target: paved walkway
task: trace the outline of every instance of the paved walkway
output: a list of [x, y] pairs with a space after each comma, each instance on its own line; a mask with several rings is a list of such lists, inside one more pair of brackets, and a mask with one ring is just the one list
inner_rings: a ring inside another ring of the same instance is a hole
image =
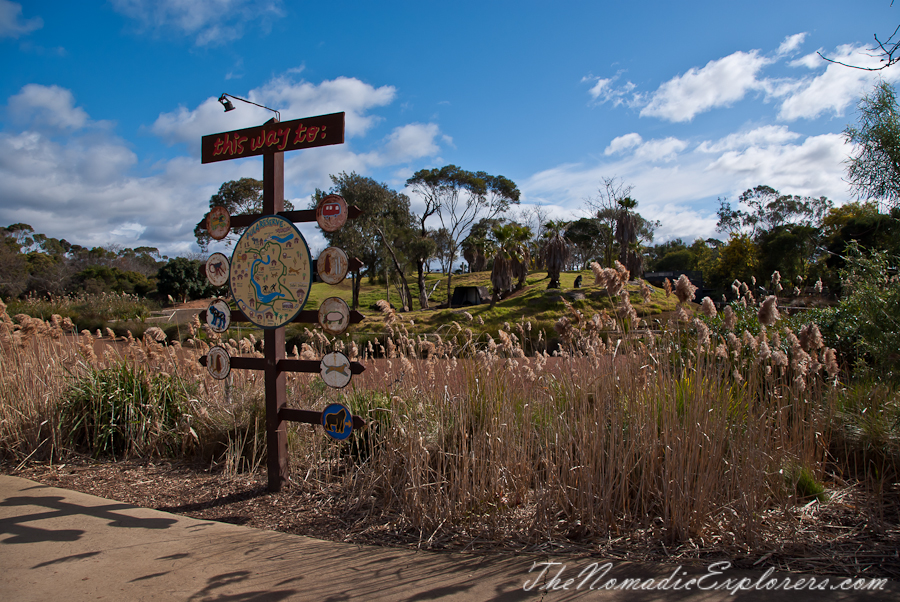
[[[0, 474], [0, 601], [154, 601], [177, 600], [254, 602], [287, 600], [334, 601], [348, 600], [383, 601], [650, 600], [769, 600], [797, 602], [831, 600], [900, 600], [900, 584], [889, 582], [879, 591], [809, 591], [798, 575], [768, 575], [758, 572], [727, 570], [716, 576], [706, 566], [682, 571], [670, 565], [614, 563], [604, 573], [602, 560], [562, 558], [539, 579], [543, 567], [533, 565], [549, 559], [526, 556], [488, 557], [422, 552], [327, 542], [303, 537], [181, 517], [40, 484], [24, 479]], [[601, 590], [614, 579], [657, 580], [670, 579], [664, 591]], [[755, 583], [778, 577], [801, 587], [802, 591], [785, 591], [783, 582], [775, 591], [752, 590]], [[748, 591], [703, 590], [714, 585], [735, 587], [744, 578]], [[591, 562], [598, 563], [592, 579], [578, 573], [591, 570]], [[684, 587], [690, 578], [702, 578], [699, 586]], [[815, 586], [823, 584], [823, 578], [816, 577]], [[829, 588], [841, 581], [832, 578]], [[558, 580], [551, 580], [562, 569]]]

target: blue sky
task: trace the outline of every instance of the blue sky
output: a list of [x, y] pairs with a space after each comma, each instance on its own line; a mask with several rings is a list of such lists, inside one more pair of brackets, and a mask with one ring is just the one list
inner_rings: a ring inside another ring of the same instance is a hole
[[[872, 35], [889, 36], [900, 21], [900, 10], [887, 0], [740, 3], [716, 1], [574, 2], [293, 2], [282, 0], [113, 0], [92, 2], [0, 1], [0, 226], [25, 221], [37, 231], [83, 245], [155, 246], [170, 256], [196, 251], [192, 230], [223, 181], [262, 176], [259, 158], [200, 165], [200, 136], [256, 125], [270, 118], [267, 111], [237, 102], [238, 110], [225, 114], [215, 99], [224, 91], [275, 108], [287, 120], [339, 111], [347, 112], [346, 144], [286, 154], [286, 196], [303, 208], [316, 187], [329, 188], [329, 174], [355, 171], [403, 191], [406, 179], [419, 169], [452, 164], [512, 178], [522, 190], [521, 218], [536, 207], [556, 220], [582, 218], [606, 176], [631, 185], [642, 216], [662, 221], [656, 240], [715, 236], [717, 197], [733, 200], [745, 189], [764, 183], [787, 193], [828, 197], [839, 203], [850, 200], [842, 163], [850, 152], [840, 132], [856, 119], [855, 104], [881, 78], [894, 83], [900, 76], [897, 66], [875, 74], [826, 63], [815, 52], [856, 64], [871, 64]], [[314, 226], [301, 228], [315, 252], [325, 245]]]

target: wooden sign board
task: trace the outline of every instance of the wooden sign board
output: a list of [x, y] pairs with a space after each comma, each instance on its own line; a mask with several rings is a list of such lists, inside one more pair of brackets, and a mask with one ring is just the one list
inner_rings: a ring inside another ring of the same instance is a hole
[[202, 137], [201, 160], [203, 164], [220, 161], [329, 145], [344, 143], [344, 112], [283, 122], [269, 122], [261, 126], [209, 135]]

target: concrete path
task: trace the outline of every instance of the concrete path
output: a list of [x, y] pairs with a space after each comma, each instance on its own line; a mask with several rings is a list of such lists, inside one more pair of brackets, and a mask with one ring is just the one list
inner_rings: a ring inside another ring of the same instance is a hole
[[[528, 556], [474, 556], [422, 552], [327, 542], [303, 537], [181, 517], [40, 484], [24, 479], [0, 474], [0, 601], [154, 601], [177, 600], [255, 602], [289, 600], [331, 601], [350, 600], [378, 601], [655, 600], [767, 600], [797, 602], [831, 600], [862, 600], [883, 601], [900, 599], [900, 584], [887, 582], [873, 591], [837, 591], [841, 579], [817, 577], [812, 582], [800, 575], [778, 575], [701, 566], [683, 570], [675, 566], [615, 562], [604, 568], [602, 559], [555, 558], [559, 565], [542, 565], [550, 559]], [[632, 588], [651, 579], [663, 588], [651, 591], [626, 591], [606, 588], [621, 584], [625, 578]], [[800, 590], [786, 592], [787, 584]], [[771, 591], [755, 589], [767, 584]], [[865, 579], [866, 587], [878, 586]]]

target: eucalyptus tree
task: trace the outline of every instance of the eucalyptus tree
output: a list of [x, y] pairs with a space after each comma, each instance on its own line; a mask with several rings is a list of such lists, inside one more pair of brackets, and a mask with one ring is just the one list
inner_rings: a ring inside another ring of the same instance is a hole
[[[360, 259], [368, 277], [373, 280], [385, 266], [385, 261], [391, 261], [402, 270], [405, 263], [406, 255], [390, 258], [386, 245], [398, 240], [408, 241], [414, 224], [408, 197], [373, 179], [354, 173], [341, 172], [337, 175], [330, 175], [333, 185], [327, 193], [317, 189], [310, 203], [310, 208], [314, 208], [326, 194], [340, 194], [350, 206], [357, 205], [362, 212], [360, 216], [346, 222], [337, 232], [322, 232], [329, 245], [340, 247], [351, 257], [356, 257]], [[352, 292], [352, 308], [357, 309], [359, 305], [360, 270], [354, 273]], [[409, 250], [418, 251], [416, 244], [409, 244]]]
[[[442, 226], [448, 232], [451, 248], [451, 257], [458, 257], [460, 241], [478, 219], [485, 217], [493, 218], [508, 210], [510, 205], [519, 203], [520, 193], [515, 183], [503, 176], [492, 176], [483, 171], [475, 172], [464, 170], [454, 165], [448, 165], [438, 169], [424, 169], [415, 173], [406, 183], [426, 201], [426, 210], [438, 216]], [[447, 281], [447, 290], [448, 300], [452, 298], [452, 272], [453, 260], [451, 260]], [[424, 217], [422, 223], [424, 229]]]
[[[263, 205], [263, 182], [252, 178], [243, 178], [223, 183], [217, 193], [211, 196], [209, 203], [209, 208], [222, 207], [228, 211], [229, 215], [250, 214], [257, 214], [262, 213]], [[194, 234], [201, 251], [206, 251], [212, 239], [203, 227], [199, 224], [195, 227]], [[226, 245], [231, 245], [243, 232], [246, 228], [232, 228], [228, 236], [224, 240]], [[290, 211], [295, 210], [293, 204], [285, 198], [284, 203], [284, 211]]]
[[860, 200], [876, 199], [884, 202], [890, 207], [900, 206], [900, 112], [894, 88], [883, 80], [876, 87], [873, 93], [862, 98], [858, 105], [859, 121], [857, 127], [849, 126], [844, 131], [845, 138], [854, 146], [848, 161], [847, 175], [853, 191]]

